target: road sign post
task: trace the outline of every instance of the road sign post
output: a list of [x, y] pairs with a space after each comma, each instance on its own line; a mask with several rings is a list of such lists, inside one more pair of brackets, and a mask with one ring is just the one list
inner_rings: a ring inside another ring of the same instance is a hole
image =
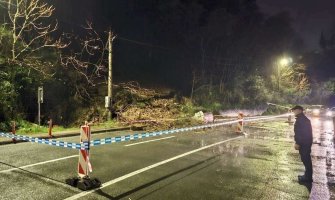
[[41, 103], [43, 103], [43, 87], [41, 86], [42, 87], [38, 87], [38, 124], [41, 125]]
[[[14, 120], [12, 123], [12, 134], [15, 135], [16, 133], [16, 123]], [[13, 143], [16, 143], [16, 139], [14, 138], [12, 139]]]

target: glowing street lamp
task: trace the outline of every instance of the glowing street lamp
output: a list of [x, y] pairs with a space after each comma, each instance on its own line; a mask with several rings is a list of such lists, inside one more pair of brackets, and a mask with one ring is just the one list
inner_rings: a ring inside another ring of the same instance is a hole
[[281, 58], [279, 62], [281, 66], [285, 66], [289, 63], [289, 59], [285, 58], [282, 58], [282, 60]]

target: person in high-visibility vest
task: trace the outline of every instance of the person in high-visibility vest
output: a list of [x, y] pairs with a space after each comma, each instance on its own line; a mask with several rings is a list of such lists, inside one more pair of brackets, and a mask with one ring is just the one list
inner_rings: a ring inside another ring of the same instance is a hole
[[304, 115], [303, 111], [304, 109], [300, 106], [298, 105], [294, 107], [293, 106], [292, 110], [296, 117], [296, 120], [294, 125], [294, 129], [295, 135], [294, 134], [295, 144], [295, 149], [298, 150], [302, 161], [305, 167], [305, 171], [304, 175], [299, 175], [298, 177], [298, 181], [301, 182], [313, 182], [313, 172], [311, 156], [311, 148], [313, 141], [312, 127], [311, 124], [310, 120]]

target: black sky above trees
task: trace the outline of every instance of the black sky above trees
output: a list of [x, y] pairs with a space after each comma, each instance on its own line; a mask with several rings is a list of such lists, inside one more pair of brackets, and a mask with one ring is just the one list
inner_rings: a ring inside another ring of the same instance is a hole
[[263, 74], [270, 74], [273, 70], [273, 62], [281, 56], [288, 55], [296, 59], [306, 51], [318, 48], [320, 32], [330, 26], [333, 6], [333, 0], [323, 0], [324, 4], [315, 3], [311, 0], [307, 0], [303, 2], [296, 0], [291, 1], [285, 0], [280, 1], [270, 0], [171, 0], [167, 1], [151, 0], [95, 0], [64, 0], [48, 1], [56, 6], [56, 16], [60, 23], [60, 31], [83, 34], [82, 27], [86, 20], [92, 21], [97, 31], [104, 35], [110, 26], [118, 36], [114, 44], [114, 70], [116, 79], [139, 80], [160, 83], [167, 83], [186, 90], [190, 87], [192, 71], [200, 71], [210, 77], [214, 74], [225, 74], [225, 83], [233, 83], [232, 77], [241, 72], [246, 73], [252, 73], [256, 71]]
[[328, 32], [331, 28], [335, 27], [335, 1], [333, 0], [294, 0], [258, 0], [258, 4], [264, 13], [273, 15], [284, 10], [289, 11], [292, 18], [294, 27], [303, 38], [307, 48], [310, 50], [316, 50], [320, 48], [319, 43], [319, 39], [321, 31]]
[[[294, 29], [301, 35], [308, 49], [313, 50], [319, 49], [319, 39], [321, 31], [328, 31], [335, 26], [335, 1], [331, 0], [303, 0], [305, 1], [297, 0], [257, 0], [257, 4], [262, 12], [266, 15], [272, 15], [284, 11], [290, 12]], [[119, 9], [121, 7], [125, 8], [130, 5], [129, 1], [111, 0], [89, 1], [91, 0], [73, 0], [71, 1], [60, 0], [56, 1], [49, 1], [56, 5], [58, 15], [65, 19], [72, 19], [64, 22], [69, 24], [71, 20], [75, 24], [81, 25], [87, 19], [93, 20], [96, 23], [106, 22], [105, 23], [111, 22], [111, 18], [118, 19], [113, 21], [114, 26], [118, 24], [118, 22], [123, 23], [122, 16], [125, 15], [131, 16], [131, 13], [126, 13]], [[208, 8], [215, 5], [216, 0], [208, 2], [215, 2], [213, 3], [208, 3]], [[149, 1], [143, 1], [144, 4]], [[139, 16], [134, 16], [135, 18]]]

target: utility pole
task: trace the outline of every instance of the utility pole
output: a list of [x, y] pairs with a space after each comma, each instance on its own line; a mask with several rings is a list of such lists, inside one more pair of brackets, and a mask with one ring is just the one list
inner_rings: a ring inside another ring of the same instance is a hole
[[107, 108], [108, 116], [108, 120], [111, 119], [112, 115], [111, 111], [112, 105], [112, 43], [115, 37], [111, 31], [112, 30], [109, 30], [108, 37], [108, 95], [105, 99], [105, 107]]

